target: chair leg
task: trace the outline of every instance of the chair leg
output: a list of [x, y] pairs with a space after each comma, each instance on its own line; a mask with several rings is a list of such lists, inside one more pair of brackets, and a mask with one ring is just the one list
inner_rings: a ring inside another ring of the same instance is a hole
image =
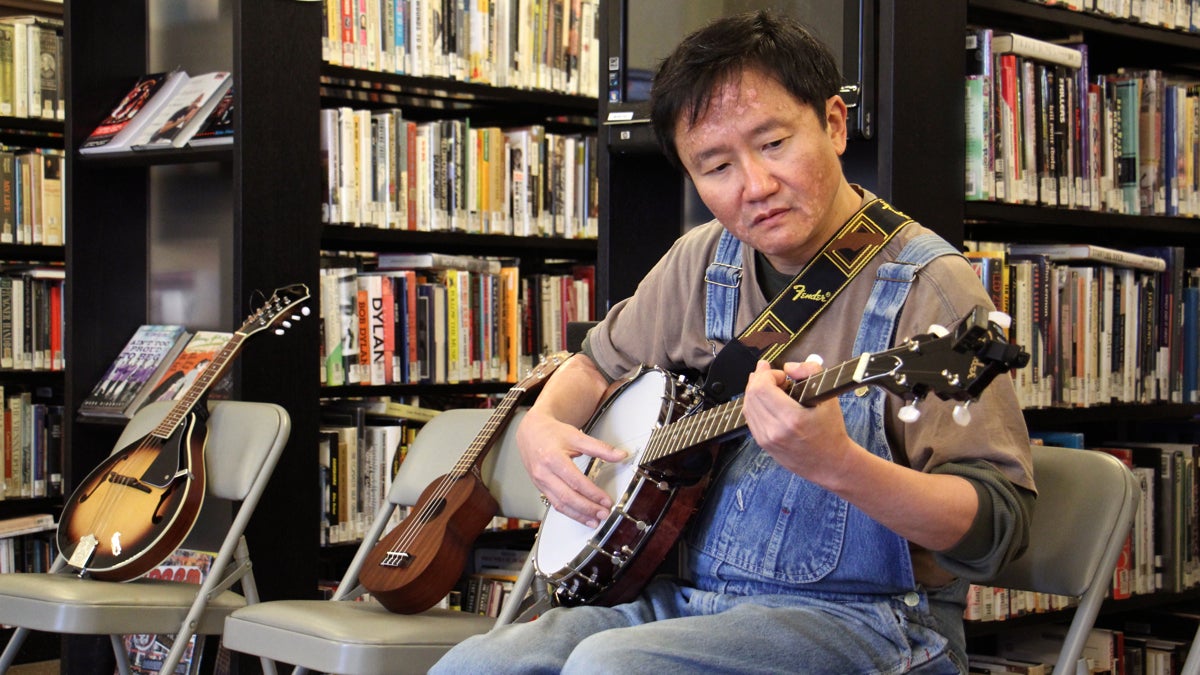
[[15, 629], [9, 641], [0, 657], [0, 673], [6, 673], [13, 663], [29, 632], [28, 628], [20, 627]]
[[173, 673], [184, 655], [194, 634], [191, 625], [188, 625], [175, 636], [174, 641], [160, 668], [160, 673]]
[[111, 645], [113, 650], [116, 664], [120, 675], [131, 675], [131, 668], [129, 663], [129, 659], [122, 636], [118, 634], [113, 634], [109, 636]]
[[1200, 675], [1200, 633], [1193, 640], [1180, 675]]

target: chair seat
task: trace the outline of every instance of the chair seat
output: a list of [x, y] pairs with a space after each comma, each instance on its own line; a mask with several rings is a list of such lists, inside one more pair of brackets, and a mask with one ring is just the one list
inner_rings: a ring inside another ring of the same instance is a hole
[[451, 610], [435, 609], [415, 615], [393, 614], [374, 602], [310, 600], [281, 600], [247, 606], [233, 613], [225, 624], [224, 645], [232, 650], [248, 652], [286, 663], [301, 663], [314, 670], [335, 673], [377, 673], [424, 672], [452, 646], [473, 635], [486, 632], [495, 624], [495, 619]]
[[[0, 574], [0, 624], [15, 624], [35, 630], [75, 634], [124, 634], [172, 631], [183, 622], [196, 596], [197, 585], [153, 579], [141, 579], [126, 583], [82, 579], [69, 574], [33, 573]], [[244, 597], [226, 590], [210, 602], [196, 633], [220, 634], [226, 616], [246, 604]]]

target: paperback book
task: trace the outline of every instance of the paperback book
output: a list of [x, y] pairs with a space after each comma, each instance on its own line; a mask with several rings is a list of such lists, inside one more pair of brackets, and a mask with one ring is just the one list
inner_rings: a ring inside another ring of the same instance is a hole
[[[213, 361], [216, 356], [232, 337], [232, 332], [199, 330], [194, 333], [185, 346], [165, 369], [145, 398], [142, 407], [156, 401], [180, 400], [188, 389]], [[231, 381], [227, 375], [213, 385], [209, 392], [210, 398], [220, 398], [222, 391], [228, 392]]]
[[232, 143], [234, 131], [233, 117], [234, 111], [234, 102], [233, 87], [228, 87], [200, 127], [187, 143], [188, 146], [195, 147], [226, 144]]
[[54, 515], [42, 513], [10, 517], [0, 521], [0, 538], [39, 532], [55, 528]]
[[133, 139], [137, 137], [158, 109], [162, 107], [189, 78], [181, 69], [170, 72], [148, 74], [141, 77], [81, 145], [80, 154], [98, 154], [128, 150]]
[[183, 85], [158, 109], [135, 139], [129, 144], [135, 149], [153, 149], [183, 147], [207, 120], [209, 114], [217, 105], [232, 82], [231, 73], [223, 71], [216, 71], [192, 77]]
[[171, 363], [184, 346], [190, 336], [182, 325], [167, 325], [147, 324], [139, 327], [80, 407], [80, 414], [86, 416], [128, 418], [141, 406], [149, 392], [148, 383], [158, 381], [161, 370]]

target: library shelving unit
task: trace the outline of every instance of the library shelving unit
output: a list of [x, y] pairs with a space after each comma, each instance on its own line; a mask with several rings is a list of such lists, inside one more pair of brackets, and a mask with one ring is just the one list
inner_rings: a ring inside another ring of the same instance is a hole
[[[255, 294], [296, 282], [309, 285], [313, 314], [283, 335], [249, 340], [234, 366], [234, 398], [275, 402], [289, 410], [293, 425], [290, 441], [250, 525], [259, 590], [264, 599], [316, 597], [320, 565], [317, 437], [322, 396], [421, 395], [420, 386], [321, 388], [318, 381], [319, 329], [317, 324], [320, 251], [423, 251], [518, 256], [524, 261], [566, 258], [594, 262], [596, 242], [445, 233], [395, 232], [320, 224], [319, 110], [322, 106], [399, 107], [412, 119], [464, 116], [494, 124], [545, 123], [548, 130], [595, 128], [595, 99], [360, 71], [321, 64], [322, 4], [292, 0], [235, 0], [219, 3], [125, 1], [118, 9], [107, 3], [67, 3], [64, 14], [69, 76], [65, 145], [68, 156], [67, 213], [72, 229], [65, 255], [69, 275], [67, 349], [73, 357], [65, 382], [67, 460], [64, 466], [68, 491], [109, 452], [119, 428], [78, 418], [74, 412], [138, 324], [164, 322], [163, 293], [202, 313], [204, 319], [179, 321], [195, 329], [232, 330], [257, 305]], [[176, 65], [192, 73], [225, 68], [234, 73], [235, 141], [231, 146], [158, 152], [79, 156], [78, 146], [137, 76]], [[91, 672], [87, 659], [103, 655], [106, 644], [65, 647], [63, 672]], [[497, 385], [455, 387], [451, 393], [496, 393]], [[185, 274], [163, 269], [182, 257], [197, 264]]]
[[[493, 86], [482, 83], [372, 71], [325, 63], [321, 67], [321, 108], [347, 107], [358, 110], [399, 109], [407, 121], [468, 120], [471, 127], [512, 127], [538, 124], [549, 134], [594, 134], [598, 104], [594, 97], [535, 89]], [[322, 251], [344, 253], [429, 252], [519, 259], [522, 277], [542, 271], [558, 260], [596, 264], [597, 240], [548, 236], [522, 236], [436, 231], [392, 230], [331, 224], [322, 227], [320, 241]], [[388, 396], [392, 397], [423, 396], [452, 401], [461, 396], [500, 394], [509, 389], [509, 383], [484, 381], [453, 384], [432, 384], [348, 385], [320, 387], [320, 396], [325, 403], [348, 397]], [[321, 559], [324, 578], [338, 578], [358, 542], [328, 544]], [[507, 538], [505, 533], [491, 533], [491, 537]]]
[[[64, 124], [62, 120], [21, 117], [0, 117], [0, 145], [13, 148], [49, 148], [62, 149], [64, 141]], [[65, 378], [63, 371], [38, 371], [19, 369], [2, 369], [0, 373], [0, 383], [7, 395], [19, 391], [28, 391], [33, 394], [35, 401], [56, 404], [62, 403]], [[65, 247], [25, 244], [0, 244], [0, 260], [18, 265], [62, 265], [65, 260]], [[40, 513], [58, 514], [62, 506], [62, 496], [22, 498], [11, 497], [0, 501], [0, 519]], [[62, 19], [63, 4], [39, 0], [0, 0], [0, 16], [33, 15]], [[26, 643], [19, 657], [19, 662], [39, 661], [56, 657], [58, 653], [57, 642], [48, 636], [35, 636]], [[0, 630], [0, 641], [7, 641], [12, 633], [11, 629]], [[46, 539], [54, 533], [50, 531], [33, 536]]]
[[[64, 465], [67, 493], [109, 452], [121, 428], [80, 419], [74, 412], [134, 330], [141, 324], [179, 322], [195, 329], [234, 330], [276, 288], [298, 282], [316, 290], [319, 240], [319, 162], [317, 137], [319, 50], [296, 48], [320, 38], [321, 13], [319, 4], [284, 0], [254, 0], [214, 3], [129, 1], [118, 4], [67, 2], [64, 13], [68, 76], [68, 104], [66, 120], [68, 245], [67, 350], [72, 357], [65, 384], [67, 456]], [[249, 527], [260, 594], [265, 598], [316, 597], [318, 481], [314, 442], [317, 431], [318, 395], [313, 366], [319, 343], [316, 320], [303, 320], [282, 336], [266, 335], [249, 340], [233, 367], [233, 398], [279, 403], [289, 411], [293, 423], [290, 441]], [[81, 157], [78, 146], [140, 75], [179, 65], [191, 74], [221, 69], [235, 74], [235, 141], [232, 145], [198, 150]], [[95, 662], [106, 662], [107, 641], [68, 640], [63, 652], [63, 672], [96, 672]], [[204, 319], [165, 321], [160, 301], [164, 291]], [[164, 274], [164, 260], [196, 263], [192, 269]], [[312, 517], [296, 505], [313, 504]]]
[[[1088, 45], [1088, 67], [1091, 74], [1116, 72], [1117, 68], [1159, 68], [1171, 73], [1196, 74], [1194, 65], [1200, 53], [1200, 35], [1020, 0], [966, 0], [967, 25], [984, 26], [1050, 40], [1081, 40]], [[962, 202], [964, 239], [1026, 243], [1083, 242], [1119, 248], [1165, 245], [1184, 247], [1187, 266], [1194, 266], [1200, 258], [1200, 221], [1194, 218], [1128, 215], [979, 201]], [[1158, 423], [1191, 420], [1200, 412], [1200, 406], [1193, 403], [1118, 404], [1078, 408], [1047, 408], [1026, 410], [1026, 419], [1031, 429], [1058, 429], [1086, 432], [1089, 445], [1112, 439], [1139, 440], [1147, 428]], [[1104, 603], [1102, 616], [1200, 600], [1200, 591], [1193, 588], [1177, 593], [1155, 593]], [[1013, 626], [1029, 625], [1062, 618], [1053, 613], [967, 626], [970, 637], [985, 640]], [[962, 138], [962, 115], [953, 133]], [[955, 166], [961, 176], [963, 152]]]

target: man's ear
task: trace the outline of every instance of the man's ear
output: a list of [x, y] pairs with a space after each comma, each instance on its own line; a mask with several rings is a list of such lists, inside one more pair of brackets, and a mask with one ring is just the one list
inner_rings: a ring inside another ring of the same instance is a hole
[[848, 109], [845, 103], [839, 95], [834, 95], [825, 101], [825, 124], [827, 132], [838, 154], [843, 154], [847, 146], [848, 132], [847, 127]]

